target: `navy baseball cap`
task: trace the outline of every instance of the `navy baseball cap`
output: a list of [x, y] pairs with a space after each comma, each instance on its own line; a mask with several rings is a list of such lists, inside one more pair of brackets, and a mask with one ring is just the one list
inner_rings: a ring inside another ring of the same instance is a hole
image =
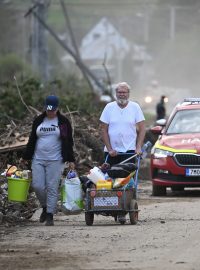
[[51, 111], [53, 111], [57, 109], [59, 104], [59, 100], [57, 96], [53, 95], [49, 95], [51, 96], [47, 96], [45, 102], [45, 109]]

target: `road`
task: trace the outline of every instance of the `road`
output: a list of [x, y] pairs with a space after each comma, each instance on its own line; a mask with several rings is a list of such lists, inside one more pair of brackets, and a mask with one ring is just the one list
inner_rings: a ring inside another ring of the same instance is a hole
[[129, 219], [125, 225], [121, 225], [115, 222], [112, 217], [95, 216], [94, 224], [91, 226], [85, 226], [84, 214], [67, 216], [59, 212], [55, 217], [55, 226], [51, 227], [47, 227], [37, 221], [40, 214], [40, 210], [37, 211], [29, 222], [13, 227], [0, 226], [0, 269], [9, 270], [41, 269], [68, 270], [74, 269], [81, 270], [99, 270], [103, 269], [110, 270], [166, 270], [170, 269], [175, 270], [199, 270], [200, 230], [200, 190], [187, 190], [179, 194], [176, 194], [169, 191], [166, 197], [152, 197], [150, 181], [144, 181], [140, 183], [138, 192], [139, 218], [137, 225], [130, 225]]

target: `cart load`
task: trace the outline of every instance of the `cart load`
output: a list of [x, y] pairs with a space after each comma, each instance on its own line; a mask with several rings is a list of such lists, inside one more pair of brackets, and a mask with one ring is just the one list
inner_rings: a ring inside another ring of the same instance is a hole
[[[129, 214], [130, 223], [133, 225], [137, 224], [138, 218], [138, 208], [137, 197], [138, 175], [140, 164], [141, 159], [146, 157], [146, 152], [151, 148], [151, 143], [147, 142], [143, 147], [142, 154], [135, 154], [118, 164], [114, 165], [110, 168], [109, 164], [105, 162], [100, 168], [96, 167], [95, 169], [90, 170], [90, 172], [87, 176], [87, 181], [85, 181], [86, 186], [85, 213], [85, 219], [86, 225], [90, 226], [93, 225], [94, 219], [94, 214], [106, 216], [110, 216], [114, 217], [115, 221], [119, 221], [121, 224], [125, 224], [126, 220], [126, 214]], [[134, 163], [130, 162], [130, 160], [134, 160]], [[127, 154], [125, 153], [121, 153], [122, 155]]]

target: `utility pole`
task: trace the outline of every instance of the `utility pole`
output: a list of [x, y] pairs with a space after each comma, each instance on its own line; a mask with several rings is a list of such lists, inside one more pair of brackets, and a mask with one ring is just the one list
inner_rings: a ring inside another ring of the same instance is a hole
[[[46, 32], [45, 30], [34, 16], [32, 16], [31, 35], [31, 58], [33, 70], [38, 71], [38, 69], [41, 76], [41, 77], [44, 82], [48, 80], [49, 76], [48, 71], [48, 53], [46, 37]], [[33, 4], [34, 4], [34, 8], [38, 15], [45, 21], [46, 21], [48, 6], [48, 2], [50, 1], [44, 0], [32, 0]]]
[[62, 47], [75, 59], [77, 65], [80, 69], [81, 71], [83, 70], [93, 81], [99, 89], [99, 90], [104, 91], [104, 84], [102, 84], [89, 68], [84, 64], [80, 58], [81, 57], [77, 57], [76, 53], [64, 42], [63, 42], [51, 27], [47, 25], [47, 23], [38, 15], [39, 14], [35, 11], [37, 6], [36, 4], [28, 10], [24, 16], [25, 17], [29, 16], [31, 13], [36, 18], [41, 26], [50, 33], [50, 34], [58, 43]]
[[[79, 51], [74, 35], [71, 24], [68, 14], [67, 9], [65, 5], [64, 0], [60, 0], [61, 7], [62, 7], [66, 23], [66, 28], [68, 29], [70, 38], [69, 39], [72, 51], [74, 47], [75, 52], [74, 50], [74, 52], [79, 60], [81, 61], [81, 57]], [[86, 69], [82, 69], [82, 71], [83, 75], [88, 83], [89, 86], [92, 91], [93, 91], [93, 87], [89, 77], [88, 76], [86, 71], [84, 70]]]
[[170, 31], [169, 35], [171, 40], [174, 40], [175, 36], [175, 32], [176, 18], [176, 7], [174, 6], [170, 6]]
[[63, 42], [53, 30], [53, 29], [46, 24], [34, 10], [35, 9], [30, 9], [26, 14], [25, 16], [27, 16], [31, 13], [36, 17], [38, 21], [51, 35], [61, 46], [62, 47], [75, 59], [77, 66], [80, 68], [81, 72], [83, 68], [84, 70], [91, 79], [93, 80], [97, 87], [103, 91], [104, 91], [104, 86], [97, 78], [93, 73], [82, 61], [71, 49], [68, 45]]

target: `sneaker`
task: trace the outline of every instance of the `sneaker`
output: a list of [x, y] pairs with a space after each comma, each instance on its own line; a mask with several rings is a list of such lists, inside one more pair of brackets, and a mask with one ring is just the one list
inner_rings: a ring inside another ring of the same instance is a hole
[[47, 207], [43, 207], [43, 210], [40, 216], [40, 223], [42, 223], [46, 221], [46, 215], [47, 217], [46, 208]]
[[51, 213], [47, 213], [46, 216], [46, 221], [45, 225], [48, 226], [53, 226], [54, 224], [53, 218], [53, 214]]

